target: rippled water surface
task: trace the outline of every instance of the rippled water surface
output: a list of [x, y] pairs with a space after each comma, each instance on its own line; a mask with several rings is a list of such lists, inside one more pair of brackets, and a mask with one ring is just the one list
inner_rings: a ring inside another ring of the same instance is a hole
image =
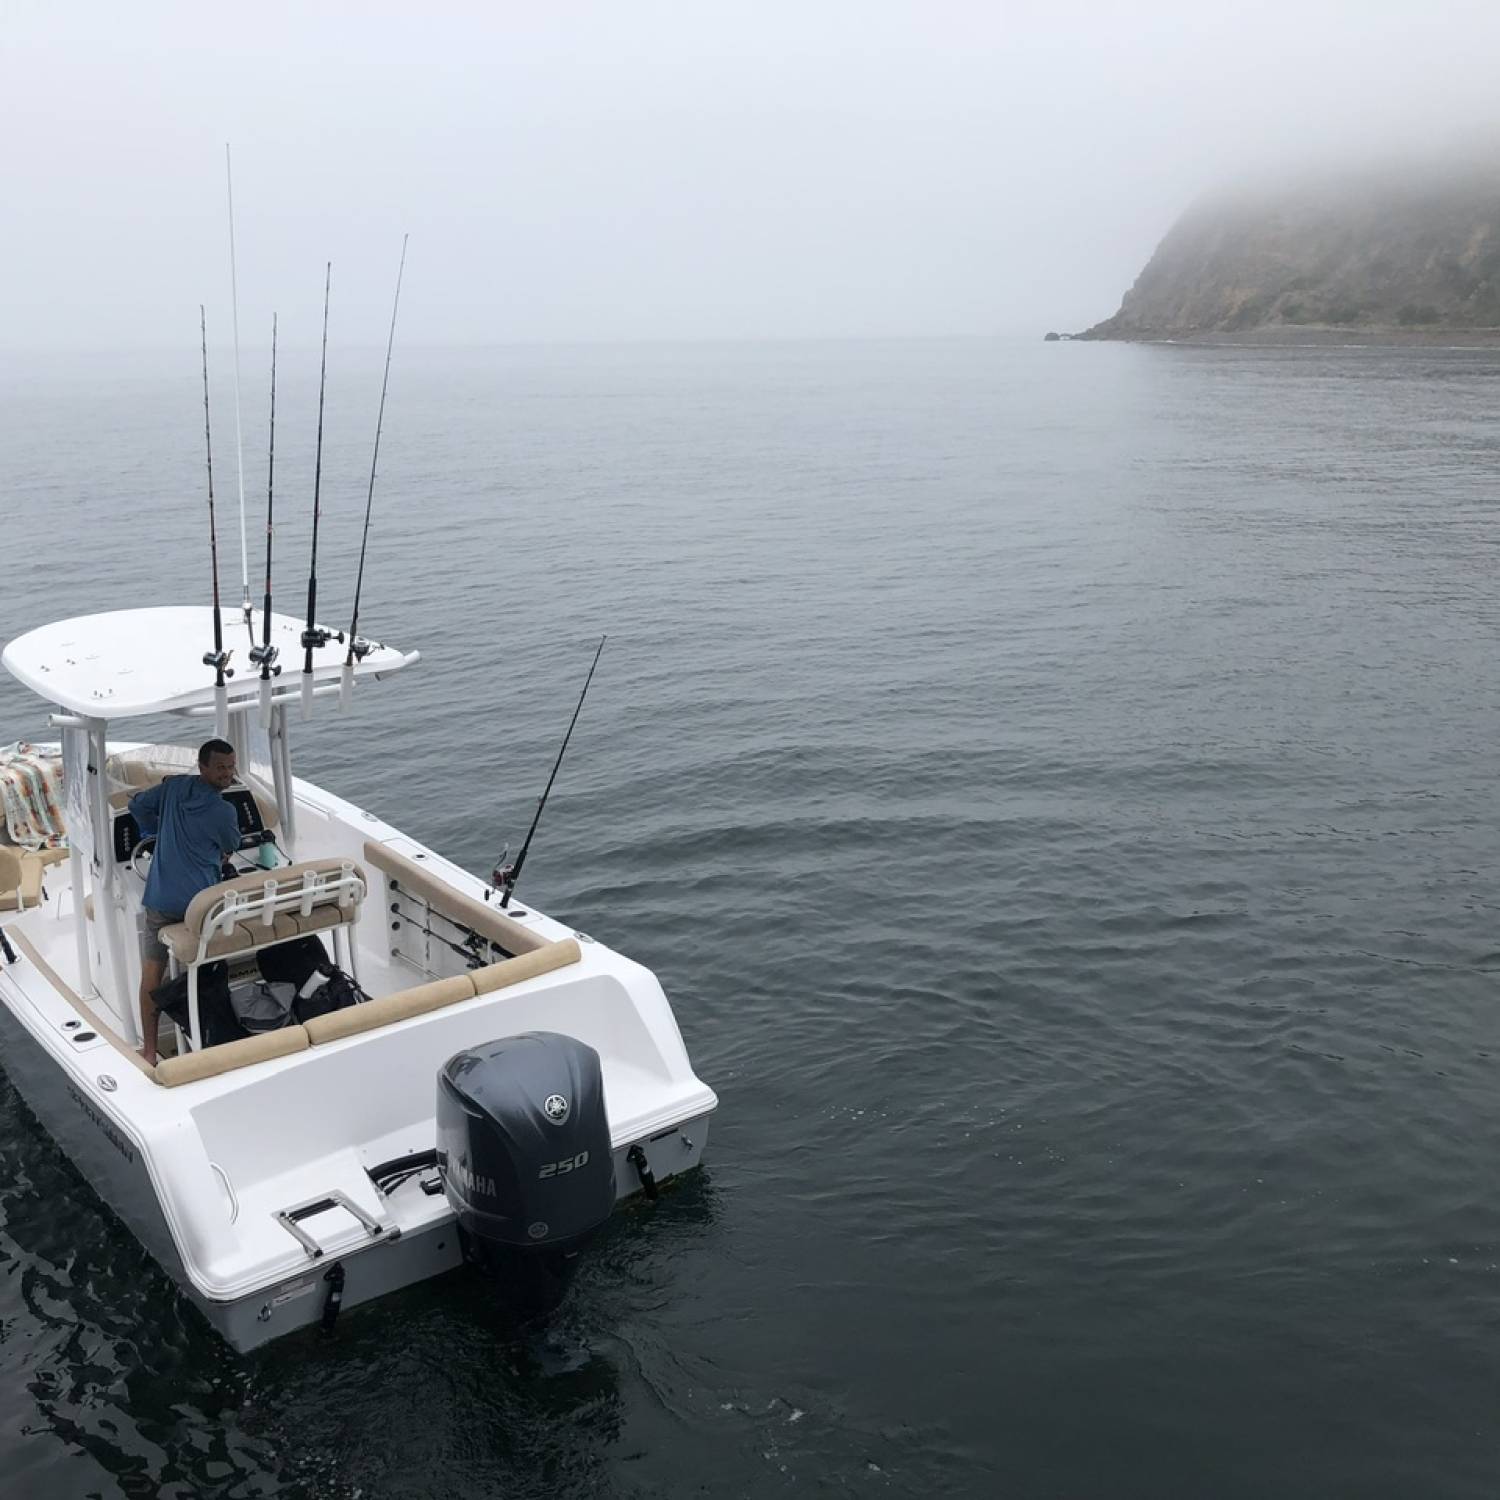
[[[308, 1334], [242, 1359], [219, 1343], [0, 1083], [0, 1473], [7, 1496], [594, 1496], [598, 1495], [1493, 1496], [1500, 1485], [1500, 1204], [1496, 1181], [1500, 842], [1495, 794], [1500, 357], [1462, 352], [1143, 348], [970, 342], [397, 352], [362, 625], [425, 656], [422, 666], [304, 736], [299, 768], [481, 870], [522, 834], [600, 632], [610, 644], [526, 872], [530, 898], [652, 965], [670, 993], [697, 1069], [722, 1097], [707, 1168], [652, 1209], [618, 1214], [551, 1330], [516, 1342], [478, 1283], [458, 1274], [348, 1314], [330, 1343]], [[191, 339], [180, 358], [55, 362], [0, 373], [0, 639], [65, 612], [207, 596], [199, 393]], [[321, 586], [335, 616], [348, 600], [380, 373], [376, 353], [333, 358]], [[288, 605], [304, 587], [317, 355], [287, 356], [278, 398], [279, 576]], [[263, 404], [246, 398], [252, 572], [259, 569]], [[0, 741], [43, 732], [41, 711], [0, 683]], [[232, 415], [219, 381], [219, 497], [233, 496]], [[224, 574], [240, 589], [232, 519]]]

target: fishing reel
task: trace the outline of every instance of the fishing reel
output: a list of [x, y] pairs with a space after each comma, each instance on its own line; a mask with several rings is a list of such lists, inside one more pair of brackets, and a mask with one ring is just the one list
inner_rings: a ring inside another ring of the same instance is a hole
[[513, 883], [515, 876], [515, 867], [505, 862], [509, 852], [508, 843], [503, 849], [492, 870], [491, 884], [494, 889], [503, 891], [509, 883]]
[[262, 675], [279, 676], [282, 669], [276, 663], [280, 648], [267, 644], [250, 647], [248, 654], [249, 661], [262, 669]]
[[366, 656], [379, 647], [379, 643], [367, 640], [362, 637], [354, 637], [350, 644], [350, 652], [355, 660], [363, 661]]
[[224, 677], [231, 677], [235, 674], [228, 664], [232, 656], [232, 651], [210, 651], [205, 653], [202, 658], [203, 664], [217, 672], [221, 672]]
[[325, 647], [331, 639], [343, 644], [345, 637], [343, 631], [334, 631], [321, 627], [310, 627], [302, 632], [300, 639], [301, 646], [306, 649], [315, 649]]

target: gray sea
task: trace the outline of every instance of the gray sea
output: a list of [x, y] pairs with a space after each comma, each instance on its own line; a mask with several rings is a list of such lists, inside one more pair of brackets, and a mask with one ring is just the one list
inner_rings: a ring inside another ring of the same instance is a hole
[[[367, 633], [423, 652], [423, 664], [310, 727], [298, 769], [482, 871], [523, 835], [600, 633], [610, 641], [525, 872], [525, 895], [655, 968], [720, 1109], [705, 1170], [655, 1205], [616, 1216], [549, 1329], [515, 1338], [482, 1282], [460, 1273], [346, 1315], [331, 1342], [309, 1333], [243, 1359], [219, 1343], [0, 1081], [0, 1492], [9, 1497], [523, 1497], [538, 1496], [1493, 1497], [1500, 1488], [1500, 974], [1496, 655], [1500, 610], [1500, 352], [1050, 345], [981, 340], [395, 351], [362, 617]], [[9, 360], [0, 375], [0, 639], [65, 613], [209, 597], [196, 323], [179, 348], [159, 355]], [[340, 345], [331, 347], [319, 612], [346, 613], [368, 478], [382, 352]], [[314, 332], [281, 362], [276, 593], [293, 610], [305, 591], [317, 372]], [[216, 474], [226, 595], [240, 594], [230, 360], [214, 361]], [[251, 576], [264, 543], [264, 359], [243, 360]], [[42, 709], [0, 683], [0, 742], [45, 733]]]

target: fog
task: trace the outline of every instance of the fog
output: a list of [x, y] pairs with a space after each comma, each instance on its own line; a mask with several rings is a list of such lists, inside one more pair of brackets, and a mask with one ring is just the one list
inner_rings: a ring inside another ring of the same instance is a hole
[[325, 259], [334, 261], [335, 337], [380, 343], [403, 232], [412, 236], [401, 315], [410, 343], [1023, 334], [1082, 327], [1110, 314], [1161, 236], [1192, 198], [1246, 173], [1294, 172], [1315, 158], [1432, 151], [1490, 126], [1500, 41], [1500, 5], [1433, 1], [1101, 4], [726, 0], [716, 3], [325, 7], [7, 3], [0, 48], [0, 133], [5, 145], [0, 349], [167, 349], [195, 339], [200, 300], [217, 332], [229, 319], [224, 143], [233, 144], [242, 324], [258, 343], [276, 307], [288, 343], [315, 341]]

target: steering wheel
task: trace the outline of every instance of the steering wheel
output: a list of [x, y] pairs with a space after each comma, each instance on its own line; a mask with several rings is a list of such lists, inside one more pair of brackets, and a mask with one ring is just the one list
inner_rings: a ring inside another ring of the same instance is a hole
[[154, 836], [149, 836], [139, 841], [132, 851], [129, 860], [129, 868], [138, 878], [145, 879], [147, 875], [142, 863], [142, 855], [153, 855], [156, 840]]

